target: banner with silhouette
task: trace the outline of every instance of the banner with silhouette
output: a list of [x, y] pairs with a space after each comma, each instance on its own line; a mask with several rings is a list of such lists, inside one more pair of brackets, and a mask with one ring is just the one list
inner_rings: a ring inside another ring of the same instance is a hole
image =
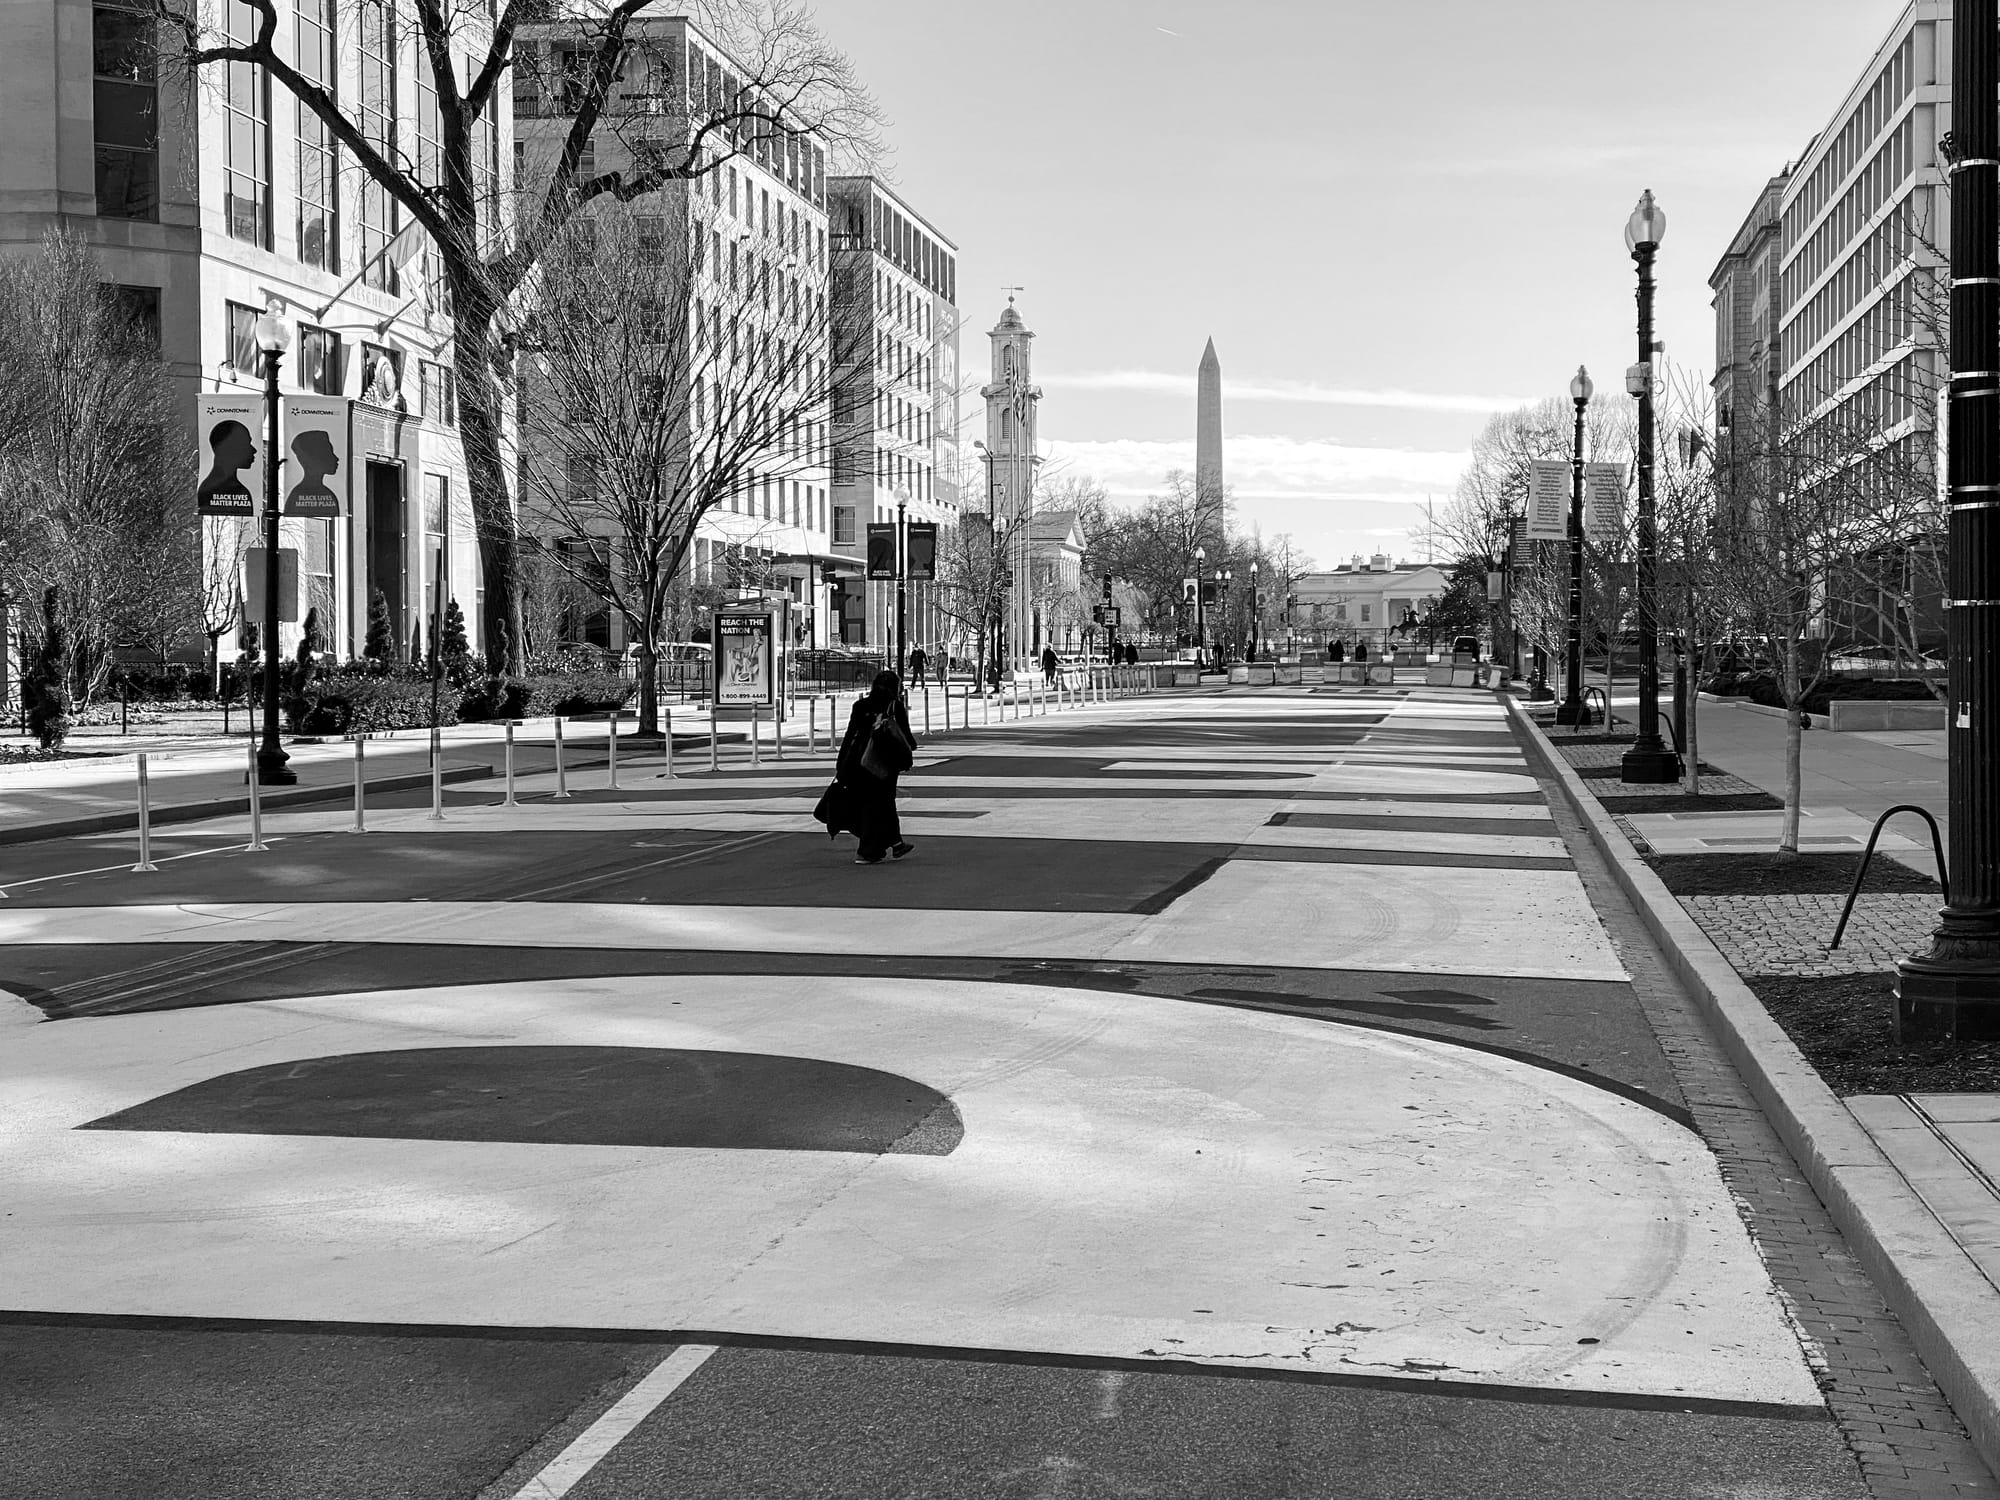
[[283, 515], [336, 519], [348, 515], [348, 402], [345, 398], [286, 395], [282, 400], [283, 468], [280, 475]]
[[242, 392], [204, 393], [196, 397], [200, 475], [197, 492], [197, 509], [200, 514], [254, 518], [264, 489], [263, 444], [266, 403], [261, 395]]

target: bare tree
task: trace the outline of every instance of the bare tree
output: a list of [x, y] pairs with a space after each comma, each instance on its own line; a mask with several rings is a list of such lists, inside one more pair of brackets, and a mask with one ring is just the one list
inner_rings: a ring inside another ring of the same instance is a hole
[[212, 689], [220, 696], [221, 686], [220, 638], [238, 627], [244, 617], [244, 560], [253, 538], [254, 523], [239, 517], [203, 516], [198, 587], [198, 611]]
[[657, 733], [656, 668], [675, 581], [687, 572], [697, 530], [708, 517], [741, 548], [780, 525], [802, 526], [800, 476], [822, 470], [828, 457], [828, 402], [840, 371], [863, 353], [872, 331], [861, 316], [837, 317], [830, 311], [826, 274], [810, 256], [788, 271], [768, 260], [754, 287], [741, 290], [711, 259], [702, 199], [672, 184], [653, 201], [599, 213], [564, 264], [532, 282], [532, 358], [522, 371], [521, 444], [527, 541], [555, 567], [625, 617], [639, 652], [641, 733]]
[[132, 323], [106, 293], [98, 267], [83, 240], [56, 229], [33, 254], [0, 260], [0, 367], [20, 409], [11, 413], [0, 451], [0, 539], [4, 539], [8, 590], [16, 598], [37, 597], [58, 584], [61, 634], [68, 647], [63, 670], [74, 692], [86, 703], [108, 673], [113, 646], [136, 633], [153, 640], [191, 635], [198, 617], [191, 534], [182, 498], [194, 490], [194, 444], [179, 418], [172, 382], [151, 330]]
[[[504, 374], [511, 354], [504, 312], [574, 219], [601, 204], [630, 202], [671, 183], [693, 181], [743, 156], [780, 171], [796, 170], [801, 143], [817, 140], [864, 163], [879, 151], [879, 113], [845, 57], [823, 39], [804, 8], [787, 0], [707, 0], [689, 8], [731, 61], [695, 69], [650, 49], [634, 26], [649, 0], [585, 0], [558, 8], [543, 0], [504, 0], [494, 12], [481, 0], [368, 0], [342, 11], [357, 32], [336, 38], [335, 48], [392, 46], [404, 25], [416, 34], [423, 132], [398, 134], [392, 109], [365, 82], [357, 97], [341, 96], [297, 66], [289, 40], [292, 14], [276, 0], [231, 0], [216, 8], [190, 0], [153, 0], [165, 33], [193, 76], [257, 67], [315, 117], [365, 178], [364, 193], [379, 194], [428, 238], [450, 319], [459, 417], [485, 588], [489, 655], [518, 669], [523, 642], [517, 528], [506, 463]], [[511, 82], [516, 97], [568, 122], [550, 170], [509, 216], [496, 183], [498, 92]], [[628, 137], [629, 163], [607, 170], [586, 169], [586, 153], [600, 129]], [[645, 69], [645, 89], [623, 87], [635, 65]]]

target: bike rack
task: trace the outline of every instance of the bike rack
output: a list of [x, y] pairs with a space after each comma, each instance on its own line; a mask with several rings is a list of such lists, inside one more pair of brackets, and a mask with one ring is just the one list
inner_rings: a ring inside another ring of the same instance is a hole
[[1668, 737], [1672, 743], [1676, 754], [1684, 754], [1684, 748], [1671, 716], [1666, 709], [1657, 709], [1657, 719], [1665, 722], [1668, 730]]
[[1845, 903], [1833, 937], [1828, 946], [1830, 952], [1838, 948], [1859, 894], [1880, 833], [1888, 820], [1899, 813], [1912, 812], [1920, 816], [1928, 826], [1931, 834], [1943, 900], [1946, 905], [1950, 904], [1949, 883], [1940, 831], [1933, 815], [1925, 808], [1912, 804], [1900, 804], [1884, 811], [1876, 820], [1866, 845], [1862, 861]]
[[1573, 734], [1592, 722], [1587, 716], [1591, 711], [1590, 706], [1594, 699], [1598, 706], [1596, 722], [1603, 725], [1605, 733], [1609, 733], [1612, 727], [1608, 700], [1603, 690], [1594, 686], [1585, 686], [1579, 694], [1584, 705], [1586, 716], [1571, 726]]

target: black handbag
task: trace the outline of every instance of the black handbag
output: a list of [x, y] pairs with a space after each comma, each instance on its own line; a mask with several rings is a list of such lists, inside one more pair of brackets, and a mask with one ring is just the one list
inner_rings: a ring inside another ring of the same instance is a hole
[[861, 769], [880, 780], [885, 780], [910, 768], [913, 763], [913, 750], [890, 712], [884, 712], [877, 719], [860, 760]]
[[849, 827], [849, 791], [837, 778], [829, 784], [813, 810], [813, 818], [827, 827], [830, 840]]

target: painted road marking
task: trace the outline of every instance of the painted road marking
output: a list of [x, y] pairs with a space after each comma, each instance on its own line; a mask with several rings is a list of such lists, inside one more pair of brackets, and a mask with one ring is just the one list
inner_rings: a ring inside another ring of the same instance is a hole
[[716, 1346], [689, 1344], [678, 1347], [539, 1472], [517, 1490], [511, 1500], [560, 1500], [716, 1352]]

